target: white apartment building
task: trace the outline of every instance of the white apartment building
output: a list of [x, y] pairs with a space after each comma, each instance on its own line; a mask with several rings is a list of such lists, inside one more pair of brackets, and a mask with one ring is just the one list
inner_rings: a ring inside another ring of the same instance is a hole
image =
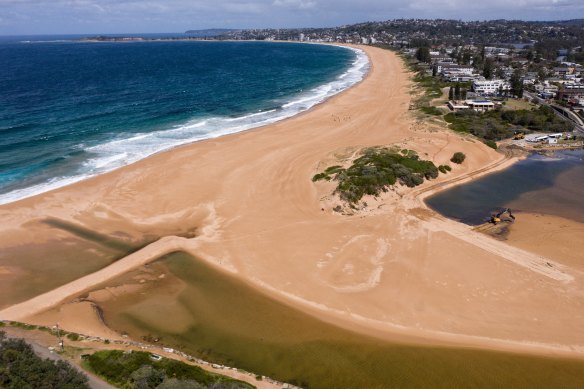
[[495, 80], [473, 81], [473, 91], [477, 93], [488, 94], [497, 94], [501, 90], [509, 90], [510, 88], [509, 84], [503, 80], [497, 79]]
[[438, 62], [436, 65], [438, 73], [447, 73], [445, 72], [452, 73], [472, 75], [474, 71], [473, 67], [469, 65], [461, 65], [450, 63]]

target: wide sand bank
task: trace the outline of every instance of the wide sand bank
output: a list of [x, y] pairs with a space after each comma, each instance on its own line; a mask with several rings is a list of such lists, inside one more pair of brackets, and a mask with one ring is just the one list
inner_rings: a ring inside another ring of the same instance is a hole
[[[95, 285], [174, 250], [184, 250], [270, 292], [273, 296], [324, 318], [343, 322], [343, 326], [393, 337], [400, 334], [478, 346], [576, 354], [584, 353], [584, 308], [582, 271], [561, 256], [544, 256], [494, 240], [441, 217], [426, 208], [421, 201], [424, 191], [441, 189], [437, 185], [448, 180], [467, 179], [505, 163], [505, 158], [480, 142], [414, 121], [408, 113], [411, 84], [399, 58], [390, 52], [364, 46], [373, 66], [364, 82], [297, 117], [259, 129], [181, 147], [97, 178], [0, 208], [0, 248], [9, 252], [18, 251], [20, 262], [11, 257], [9, 266], [3, 270], [0, 256], [0, 276], [14, 284], [24, 282], [37, 271], [60, 277], [60, 271], [40, 261], [33, 269], [25, 269], [28, 252], [35, 243], [68, 244], [62, 228], [41, 221], [54, 218], [127, 242], [161, 239], [99, 271], [86, 276], [81, 270], [75, 281], [33, 299], [8, 307], [18, 301], [3, 302], [2, 319], [25, 319], [63, 301], [69, 301]], [[331, 195], [331, 183], [312, 183], [311, 176], [324, 167], [350, 157], [361, 147], [389, 144], [416, 150], [421, 157], [444, 165], [456, 150], [468, 155], [464, 164], [453, 168], [453, 172], [412, 191], [399, 188], [380, 199], [370, 199], [368, 209], [351, 216], [340, 215], [331, 209], [338, 203]]]

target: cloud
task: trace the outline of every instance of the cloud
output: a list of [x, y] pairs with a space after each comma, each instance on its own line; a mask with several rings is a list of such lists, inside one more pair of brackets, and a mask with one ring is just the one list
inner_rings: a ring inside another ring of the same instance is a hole
[[317, 3], [316, 1], [306, 0], [274, 0], [273, 5], [277, 7], [282, 7], [290, 9], [305, 10], [312, 9], [316, 7]]
[[447, 18], [469, 20], [508, 18], [531, 20], [546, 20], [571, 19], [584, 14], [584, 0], [491, 0], [487, 2], [469, 2], [465, 0], [361, 0], [164, 0], [0, 0], [0, 34], [155, 32], [180, 32], [188, 29], [222, 27], [241, 28], [334, 26], [372, 20], [376, 21], [397, 18]]

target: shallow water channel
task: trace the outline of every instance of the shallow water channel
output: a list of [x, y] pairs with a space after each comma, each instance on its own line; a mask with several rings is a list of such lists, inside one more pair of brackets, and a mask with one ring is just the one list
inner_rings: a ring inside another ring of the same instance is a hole
[[475, 225], [485, 222], [495, 210], [508, 207], [515, 211], [547, 214], [584, 222], [584, 150], [573, 150], [571, 151], [559, 151], [551, 155], [532, 154], [527, 158], [502, 171], [491, 174], [441, 192], [427, 199], [426, 205], [445, 216], [468, 224]]
[[253, 372], [309, 388], [470, 387], [577, 387], [584, 382], [584, 360], [547, 358], [463, 348], [432, 347], [403, 343], [394, 343], [351, 332], [320, 320], [272, 298], [267, 294], [185, 253], [173, 253], [141, 269], [100, 286], [140, 285], [140, 291], [128, 287], [129, 292], [101, 303], [106, 323], [115, 330], [127, 332], [132, 338], [150, 340], [159, 339], [157, 343], [176, 348], [207, 360], [241, 368]]

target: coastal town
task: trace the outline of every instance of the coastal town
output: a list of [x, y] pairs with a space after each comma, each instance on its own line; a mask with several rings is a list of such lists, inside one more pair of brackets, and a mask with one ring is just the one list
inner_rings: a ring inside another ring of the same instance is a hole
[[[428, 113], [441, 114], [456, 113], [467, 110], [480, 113], [495, 110], [531, 110], [543, 107], [562, 119], [551, 128], [532, 123], [506, 123], [507, 130], [485, 136], [485, 140], [495, 142], [516, 137], [538, 143], [546, 143], [560, 146], [565, 143], [578, 144], [578, 138], [584, 136], [584, 32], [582, 19], [557, 22], [508, 21], [504, 20], [482, 21], [398, 19], [381, 22], [371, 22], [328, 28], [270, 29], [222, 29], [190, 30], [179, 36], [159, 38], [131, 36], [103, 36], [82, 38], [86, 41], [216, 40], [251, 41], [287, 41], [321, 43], [336, 43], [382, 47], [399, 52], [409, 62], [410, 69], [419, 74], [418, 80], [435, 88], [428, 95], [440, 101], [440, 105], [423, 99], [418, 101], [417, 107]], [[544, 134], [562, 132], [563, 137], [549, 137]], [[436, 93], [436, 87], [443, 91], [443, 95]]]
[[535, 22], [499, 20], [491, 21], [426, 20], [421, 19], [400, 19], [381, 22], [371, 22], [333, 28], [307, 29], [273, 29], [224, 31], [206, 39], [269, 40], [340, 43], [377, 46], [393, 49], [416, 61], [415, 71], [423, 71], [451, 89], [445, 106], [452, 111], [467, 109], [481, 112], [501, 107], [500, 103], [508, 99], [523, 99], [537, 105], [546, 105], [573, 123], [578, 136], [584, 134], [584, 54], [582, 46], [584, 42], [584, 19], [559, 22]]

